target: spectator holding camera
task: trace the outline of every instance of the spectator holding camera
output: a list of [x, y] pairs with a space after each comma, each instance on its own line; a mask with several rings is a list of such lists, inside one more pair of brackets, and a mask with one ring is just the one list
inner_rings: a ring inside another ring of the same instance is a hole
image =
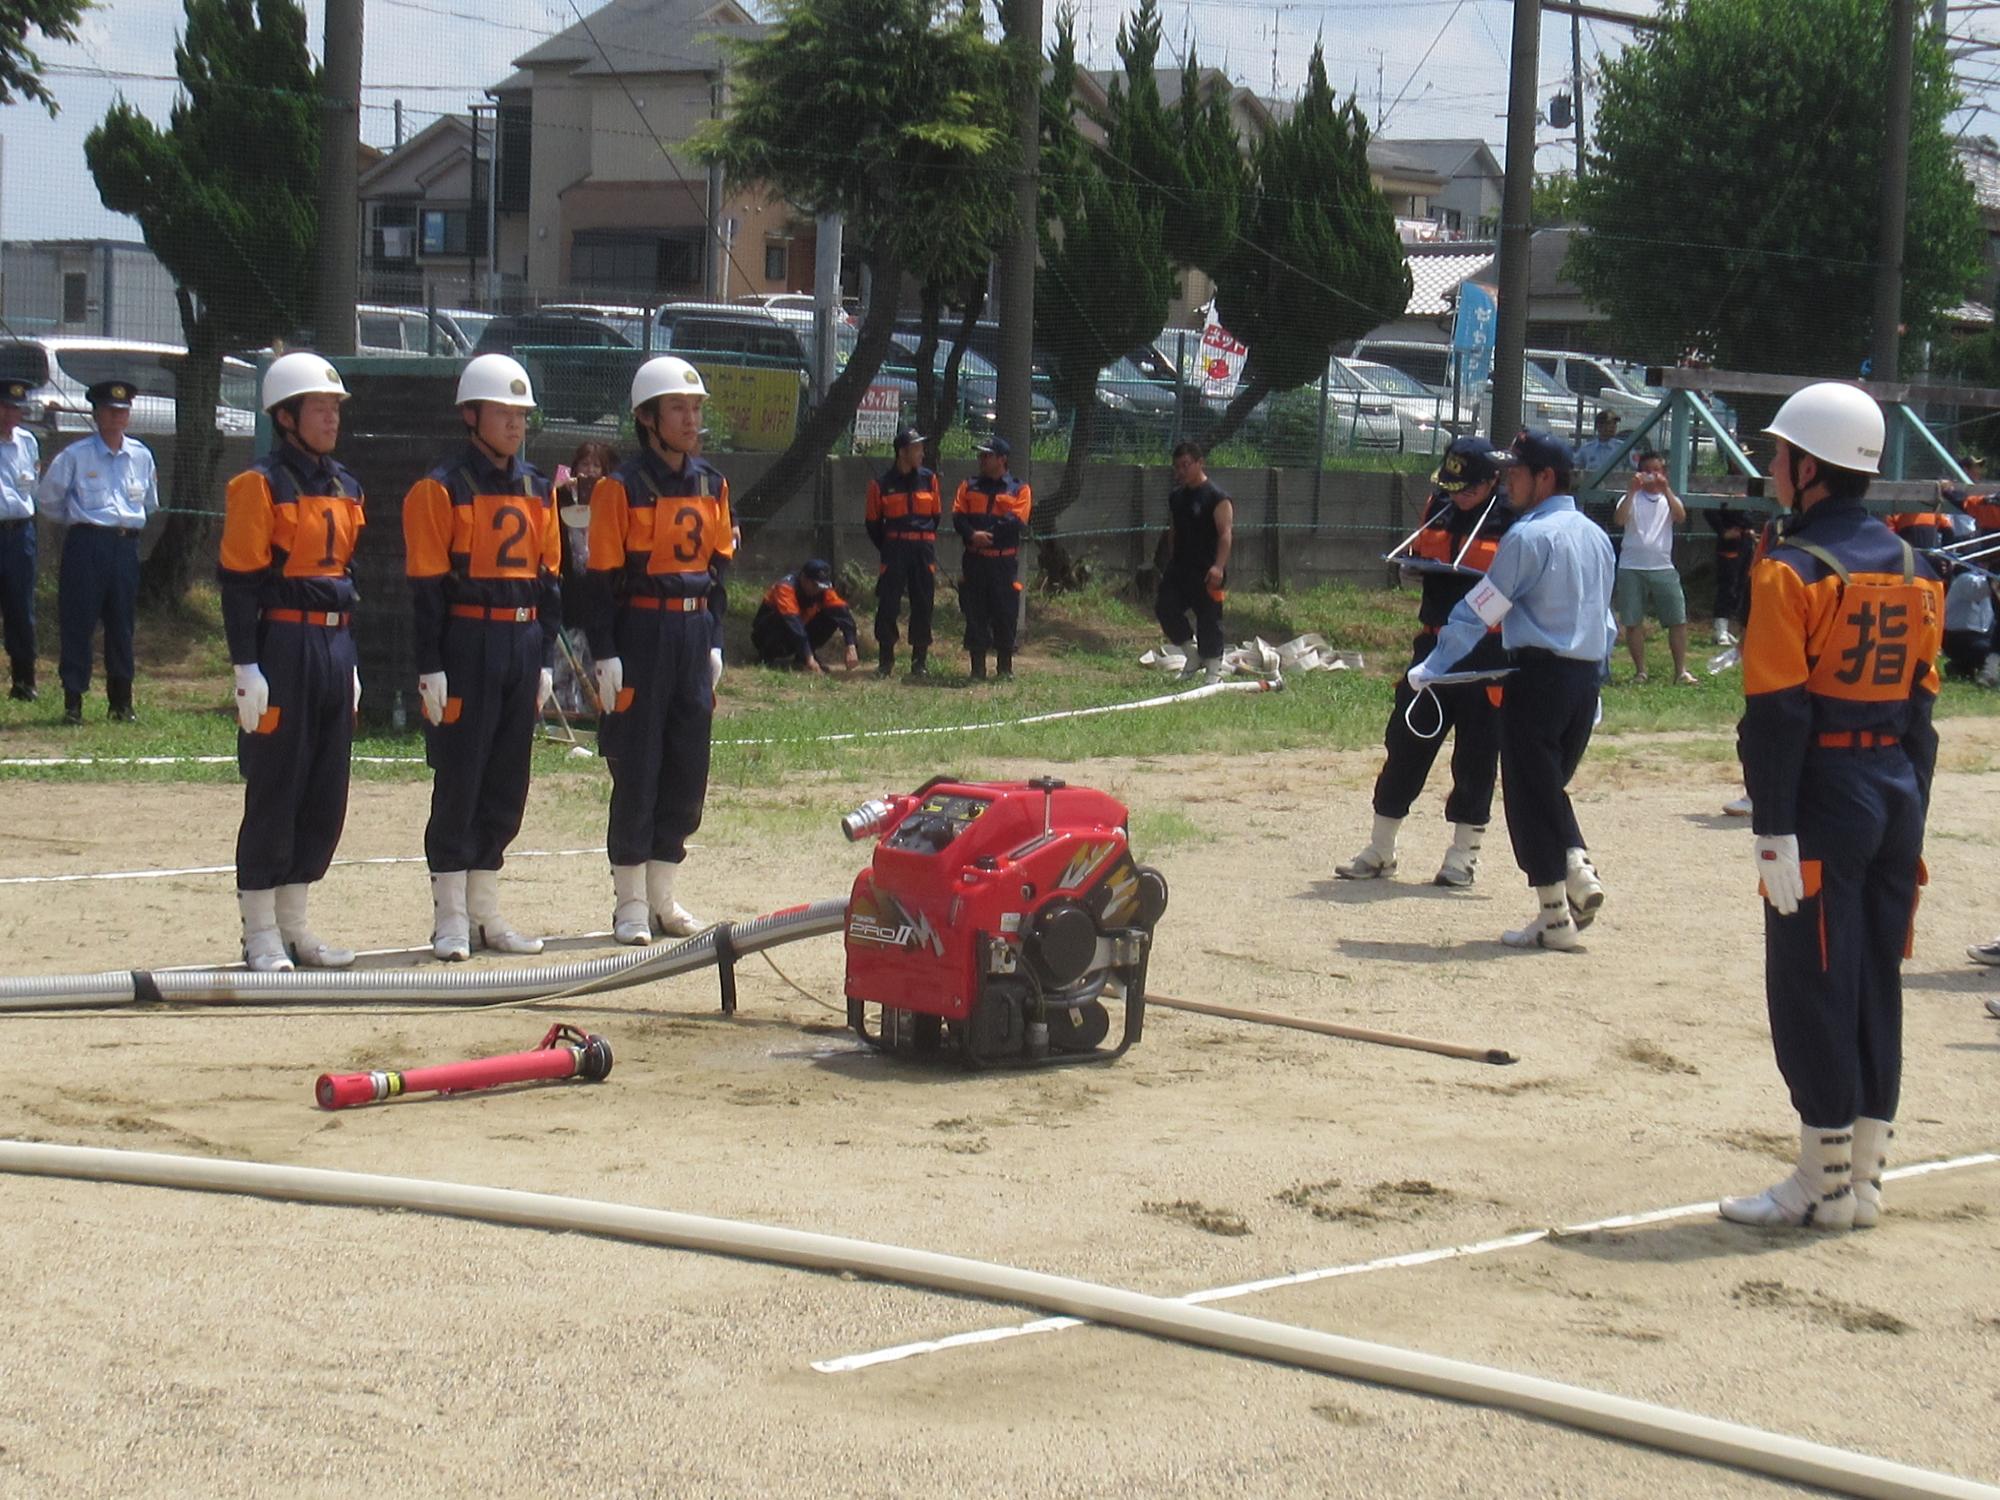
[[1614, 605], [1635, 669], [1635, 683], [1647, 682], [1644, 651], [1648, 613], [1666, 627], [1677, 683], [1693, 686], [1697, 680], [1687, 668], [1687, 631], [1685, 598], [1672, 556], [1674, 526], [1686, 524], [1686, 507], [1668, 484], [1663, 456], [1648, 448], [1637, 453], [1633, 481], [1614, 512], [1614, 522], [1624, 529], [1614, 588]]

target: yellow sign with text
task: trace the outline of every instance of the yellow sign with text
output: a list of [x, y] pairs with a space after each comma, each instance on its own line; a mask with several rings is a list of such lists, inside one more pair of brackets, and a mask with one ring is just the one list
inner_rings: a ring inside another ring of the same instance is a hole
[[745, 451], [774, 451], [786, 448], [795, 434], [801, 386], [797, 371], [707, 364], [700, 368], [709, 393], [709, 405], [723, 412], [732, 449]]

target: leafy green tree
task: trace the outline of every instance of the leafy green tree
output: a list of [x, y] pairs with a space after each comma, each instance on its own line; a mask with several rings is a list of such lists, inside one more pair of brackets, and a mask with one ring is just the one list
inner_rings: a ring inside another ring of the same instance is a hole
[[[1047, 530], [1077, 496], [1100, 414], [1097, 381], [1105, 366], [1156, 337], [1164, 323], [1175, 280], [1162, 245], [1165, 208], [1140, 171], [1129, 169], [1135, 137], [1154, 131], [1166, 142], [1166, 117], [1146, 73], [1129, 95], [1114, 83], [1107, 160], [1081, 138], [1072, 103], [1077, 72], [1072, 11], [1062, 11], [1043, 87], [1040, 254], [1035, 297], [1036, 344], [1048, 361], [1058, 410], [1072, 414], [1069, 450], [1061, 478], [1053, 493], [1036, 506], [1038, 529]], [[1130, 67], [1133, 56], [1121, 27], [1120, 48]]]
[[163, 130], [121, 99], [86, 139], [85, 154], [106, 207], [136, 217], [149, 246], [173, 276], [188, 354], [175, 368], [177, 419], [168, 523], [142, 573], [142, 593], [152, 602], [176, 603], [206, 557], [213, 529], [200, 511], [213, 509], [221, 444], [214, 420], [225, 351], [261, 346], [307, 323], [317, 218], [315, 191], [320, 144], [319, 75], [306, 48], [306, 15], [293, 0], [186, 0], [186, 25], [174, 53], [182, 91]]
[[977, 0], [777, 0], [767, 35], [737, 46], [729, 113], [697, 132], [690, 145], [698, 159], [719, 164], [736, 185], [761, 184], [807, 214], [843, 212], [845, 241], [869, 269], [875, 289], [847, 364], [787, 449], [743, 498], [746, 514], [789, 494], [820, 460], [852, 417], [890, 346], [902, 277], [948, 285], [988, 251], [1010, 220], [1009, 174], [1015, 162], [1009, 102], [1014, 72], [1009, 53], [984, 34]]
[[1371, 180], [1366, 155], [1369, 125], [1353, 98], [1339, 104], [1327, 82], [1322, 49], [1315, 45], [1305, 90], [1289, 116], [1254, 145], [1240, 231], [1216, 276], [1218, 317], [1249, 348], [1240, 389], [1206, 439], [1211, 446], [1234, 433], [1255, 406], [1272, 392], [1288, 391], [1322, 378], [1334, 347], [1404, 313], [1412, 287], [1389, 203]]
[[[1567, 269], [1607, 317], [1621, 349], [1634, 357], [1667, 358], [1698, 349], [1725, 367], [1824, 375], [1854, 375], [1868, 352], [1886, 110], [1888, 33], [1885, 0], [1675, 0], [1662, 11], [1662, 25], [1604, 63], [1593, 150], [1576, 187], [1576, 211], [1591, 233], [1573, 239]], [[1965, 296], [1978, 271], [1980, 219], [1943, 122], [1958, 101], [1937, 36], [1921, 28], [1915, 47], [1903, 301], [1907, 357], [1938, 330], [1942, 312]]]
[[1218, 275], [1240, 233], [1249, 183], [1249, 168], [1229, 105], [1227, 88], [1200, 89], [1201, 69], [1195, 49], [1190, 44], [1174, 115], [1176, 145], [1185, 184], [1182, 201], [1169, 205], [1165, 226], [1167, 255], [1179, 267], [1201, 269], [1212, 277]]
[[32, 29], [55, 41], [74, 41], [77, 24], [92, 0], [0, 0], [0, 106], [24, 100], [40, 103], [52, 117], [59, 112], [57, 102], [42, 80], [43, 62], [27, 43]]
[[1576, 177], [1571, 171], [1537, 174], [1533, 185], [1531, 219], [1536, 226], [1568, 225], [1575, 222], [1576, 198]]

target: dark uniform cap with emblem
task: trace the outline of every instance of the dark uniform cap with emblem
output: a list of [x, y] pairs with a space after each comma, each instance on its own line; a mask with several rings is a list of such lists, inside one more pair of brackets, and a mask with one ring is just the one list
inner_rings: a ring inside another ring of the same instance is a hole
[[1456, 494], [1486, 481], [1517, 462], [1514, 454], [1496, 448], [1483, 437], [1468, 436], [1455, 439], [1446, 449], [1438, 468], [1432, 477], [1433, 486], [1439, 493]]
[[0, 403], [20, 405], [26, 402], [33, 387], [30, 382], [18, 379], [0, 379]]
[[833, 580], [833, 569], [829, 562], [819, 559], [813, 559], [807, 561], [800, 571], [800, 578], [823, 585], [830, 585]]
[[892, 446], [897, 450], [915, 444], [923, 443], [925, 439], [924, 435], [912, 427], [903, 427], [896, 432]]
[[1011, 444], [1003, 437], [994, 436], [977, 446], [976, 451], [983, 454], [991, 454], [1005, 458], [1011, 456]]
[[95, 383], [88, 387], [85, 394], [90, 405], [123, 409], [130, 409], [137, 389], [131, 382], [120, 380], [108, 380]]

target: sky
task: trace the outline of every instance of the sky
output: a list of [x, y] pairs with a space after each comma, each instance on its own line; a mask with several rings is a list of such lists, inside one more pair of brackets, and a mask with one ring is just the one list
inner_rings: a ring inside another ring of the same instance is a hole
[[[1290, 98], [1302, 87], [1315, 38], [1325, 42], [1329, 79], [1339, 91], [1354, 90], [1380, 137], [1478, 137], [1502, 154], [1512, 0], [1277, 0], [1161, 0], [1168, 51], [1176, 60], [1190, 39], [1202, 59], [1260, 93]], [[83, 157], [82, 140], [120, 95], [163, 123], [174, 98], [173, 47], [183, 17], [179, 0], [98, 0], [73, 44], [37, 44], [62, 111], [53, 121], [35, 104], [0, 107], [0, 239], [139, 238], [136, 223], [102, 208]], [[461, 111], [509, 73], [511, 60], [578, 17], [569, 0], [365, 0], [363, 139], [385, 149], [393, 143], [394, 101], [403, 102], [406, 135], [444, 111]], [[1116, 67], [1115, 37], [1126, 7], [1121, 0], [1075, 0], [1078, 44], [1087, 66]], [[1570, 68], [1570, 20], [1544, 15], [1539, 73], [1542, 99], [1564, 87]], [[1973, 40], [2000, 33], [2000, 5], [1981, 0], [1952, 0], [1951, 28]], [[1580, 26], [1586, 79], [1601, 52], [1622, 48], [1632, 33], [1614, 24], [1590, 19]], [[2000, 106], [2000, 59], [2000, 49], [1969, 54], [1961, 70]], [[1539, 132], [1538, 171], [1556, 170], [1572, 161], [1571, 133], [1545, 126]], [[1608, 8], [1650, 15], [1659, 0], [1598, 0]], [[321, 0], [307, 0], [310, 46], [320, 48]], [[1976, 132], [1995, 128], [1988, 115], [1960, 116]], [[1045, 0], [1052, 27], [1057, 0]]]

